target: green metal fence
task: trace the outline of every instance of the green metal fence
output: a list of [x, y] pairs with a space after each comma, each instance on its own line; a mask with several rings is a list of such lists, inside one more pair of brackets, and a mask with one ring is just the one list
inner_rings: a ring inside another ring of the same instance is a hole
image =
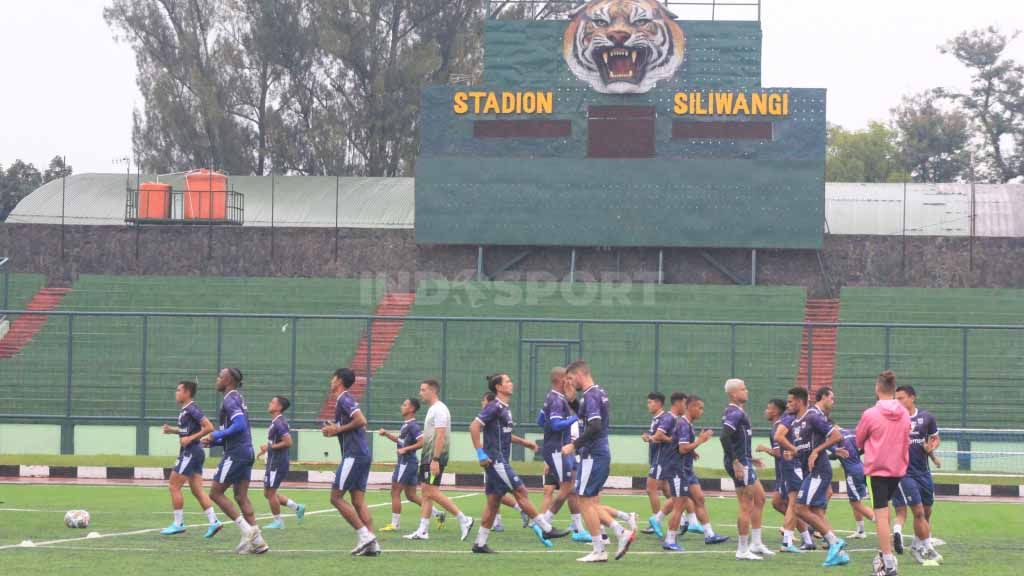
[[[706, 399], [708, 424], [713, 426], [726, 401], [720, 387], [727, 377], [744, 377], [752, 392], [748, 410], [756, 427], [768, 398], [783, 398], [791, 385], [811, 386], [812, 365], [797, 383], [803, 341], [812, 364], [836, 354], [832, 385], [839, 400], [832, 417], [842, 426], [854, 426], [861, 412], [873, 403], [874, 376], [887, 367], [896, 370], [899, 382], [916, 386], [921, 406], [935, 413], [961, 469], [971, 469], [972, 441], [994, 447], [991, 453], [1021, 461], [1024, 394], [1024, 326], [907, 324], [661, 321], [537, 318], [395, 317], [137, 312], [7, 311], [8, 316], [46, 315], [45, 327], [15, 354], [0, 360], [0, 423], [58, 423], [68, 444], [75, 425], [116, 424], [138, 427], [138, 451], [145, 453], [149, 428], [177, 415], [172, 391], [180, 378], [200, 381], [199, 403], [211, 411], [220, 401], [212, 385], [219, 367], [236, 365], [246, 373], [244, 392], [255, 422], [266, 419], [262, 408], [272, 395], [285, 394], [292, 399], [291, 421], [298, 427], [317, 427], [327, 400], [330, 374], [340, 366], [350, 366], [366, 378], [362, 404], [374, 426], [398, 424], [401, 399], [415, 395], [421, 379], [438, 377], [457, 426], [471, 421], [484, 391], [484, 374], [507, 371], [517, 384], [513, 413], [522, 426], [531, 427], [548, 387], [547, 369], [580, 357], [590, 360], [598, 383], [608, 391], [613, 406], [613, 431], [634, 433], [648, 424], [644, 398], [649, 391], [698, 393]], [[815, 333], [838, 328], [838, 349], [815, 349]], [[397, 339], [373, 338], [373, 333], [401, 321]], [[352, 342], [359, 335], [362, 349], [353, 355]], [[373, 352], [384, 341], [389, 350]]]

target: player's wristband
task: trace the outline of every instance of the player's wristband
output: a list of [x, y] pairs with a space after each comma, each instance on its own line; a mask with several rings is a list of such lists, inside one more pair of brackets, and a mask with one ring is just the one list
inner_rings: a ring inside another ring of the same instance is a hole
[[482, 462], [487, 460], [490, 458], [489, 457], [486, 452], [483, 448], [478, 448], [476, 449], [478, 461]]

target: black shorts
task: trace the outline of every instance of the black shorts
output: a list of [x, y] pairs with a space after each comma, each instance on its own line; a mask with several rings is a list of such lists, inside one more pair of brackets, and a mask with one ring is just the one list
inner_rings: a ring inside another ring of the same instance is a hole
[[431, 460], [425, 460], [421, 461], [418, 471], [418, 479], [420, 484], [427, 485], [440, 486], [442, 477], [447, 463], [447, 458], [442, 458], [439, 462], [439, 473], [435, 476], [432, 477], [430, 469], [431, 467]]
[[872, 495], [873, 508], [876, 510], [888, 508], [890, 501], [898, 491], [901, 479], [899, 478], [871, 476], [870, 480]]

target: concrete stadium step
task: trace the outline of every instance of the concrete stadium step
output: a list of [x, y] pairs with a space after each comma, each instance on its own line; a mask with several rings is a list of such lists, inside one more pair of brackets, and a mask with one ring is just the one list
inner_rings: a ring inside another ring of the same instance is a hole
[[[35, 336], [43, 327], [49, 318], [45, 315], [29, 314], [23, 314], [11, 323], [8, 332], [0, 341], [0, 360], [9, 359], [17, 355]], [[71, 288], [44, 287], [37, 292], [24, 309], [31, 311], [51, 311], [57, 308], [64, 297], [71, 292]]]
[[[803, 330], [798, 371], [796, 382], [796, 386], [808, 386], [808, 368], [810, 364], [810, 391], [812, 392], [822, 387], [832, 387], [836, 362], [837, 338], [837, 328], [814, 327], [812, 342], [809, 334], [810, 330], [806, 326]], [[822, 324], [835, 323], [839, 322], [840, 299], [808, 299], [805, 306], [805, 323]], [[813, 343], [813, 355], [809, 352]]]
[[[364, 331], [356, 351], [348, 366], [356, 373], [356, 381], [351, 390], [356, 398], [361, 399], [365, 393], [368, 377], [385, 364], [404, 324], [404, 320], [372, 320], [368, 331]], [[394, 317], [403, 318], [408, 315], [415, 301], [416, 293], [388, 293], [381, 299], [374, 313], [375, 317]], [[320, 415], [321, 420], [333, 419], [336, 396], [329, 393], [323, 404]]]

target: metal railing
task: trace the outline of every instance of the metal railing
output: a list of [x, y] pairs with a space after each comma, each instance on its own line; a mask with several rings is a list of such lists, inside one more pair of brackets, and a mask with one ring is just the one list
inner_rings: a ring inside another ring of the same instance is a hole
[[157, 193], [136, 188], [129, 188], [126, 193], [125, 222], [130, 225], [151, 224], [185, 224], [198, 225], [219, 224], [244, 225], [245, 195], [232, 189], [222, 191], [200, 190], [181, 190], [171, 189], [161, 198], [157, 199]]
[[[655, 0], [660, 4], [683, 13], [677, 13], [676, 16], [682, 19], [739, 20], [761, 20], [761, 0]], [[586, 4], [591, 0], [486, 0], [486, 12], [489, 18], [507, 17], [513, 7], [526, 6], [520, 17], [530, 19], [564, 18], [568, 12]], [[746, 14], [757, 17], [742, 16]]]
[[[0, 260], [0, 305], [0, 309], [5, 310], [9, 308], [10, 304], [10, 273], [9, 258], [3, 256]], [[0, 318], [3, 318], [4, 314], [0, 312]]]
[[[468, 423], [478, 410], [484, 372], [506, 370], [517, 381], [514, 416], [521, 423], [532, 422], [547, 390], [546, 369], [578, 357], [589, 359], [616, 406], [613, 428], [618, 432], [644, 430], [649, 420], [642, 398], [651, 390], [696, 392], [705, 398], [709, 415], [724, 407], [721, 383], [728, 377], [743, 377], [750, 383], [752, 420], [769, 398], [783, 397], [791, 386], [813, 387], [830, 384], [839, 398], [833, 417], [849, 427], [874, 400], [874, 378], [883, 368], [895, 369], [899, 383], [915, 384], [922, 404], [934, 413], [943, 427], [992, 430], [1024, 428], [1024, 325], [999, 325], [761, 322], [552, 318], [334, 315], [0, 310], [0, 314], [47, 316], [43, 330], [15, 354], [0, 358], [0, 421], [58, 423], [72, 428], [76, 423], [120, 423], [138, 426], [140, 451], [145, 449], [148, 427], [174, 416], [173, 386], [180, 379], [202, 380], [200, 404], [212, 408], [219, 401], [210, 384], [221, 366], [236, 365], [248, 374], [246, 393], [255, 420], [260, 421], [263, 402], [276, 394], [288, 394], [292, 402], [291, 420], [299, 427], [317, 426], [327, 394], [327, 382], [332, 369], [348, 365], [365, 378], [364, 411], [376, 426], [398, 424], [397, 404], [415, 392], [419, 380], [434, 376], [444, 383], [441, 398], [451, 405], [457, 424]], [[970, 444], [983, 436], [967, 432], [956, 437], [959, 468], [970, 469]], [[393, 330], [395, 321], [403, 326], [385, 359], [373, 349], [392, 336], [374, 336], [374, 330]], [[838, 329], [842, 342], [837, 351], [834, 338], [814, 337]], [[823, 378], [815, 363], [836, 365]], [[806, 376], [796, 382], [802, 357], [806, 359]]]

